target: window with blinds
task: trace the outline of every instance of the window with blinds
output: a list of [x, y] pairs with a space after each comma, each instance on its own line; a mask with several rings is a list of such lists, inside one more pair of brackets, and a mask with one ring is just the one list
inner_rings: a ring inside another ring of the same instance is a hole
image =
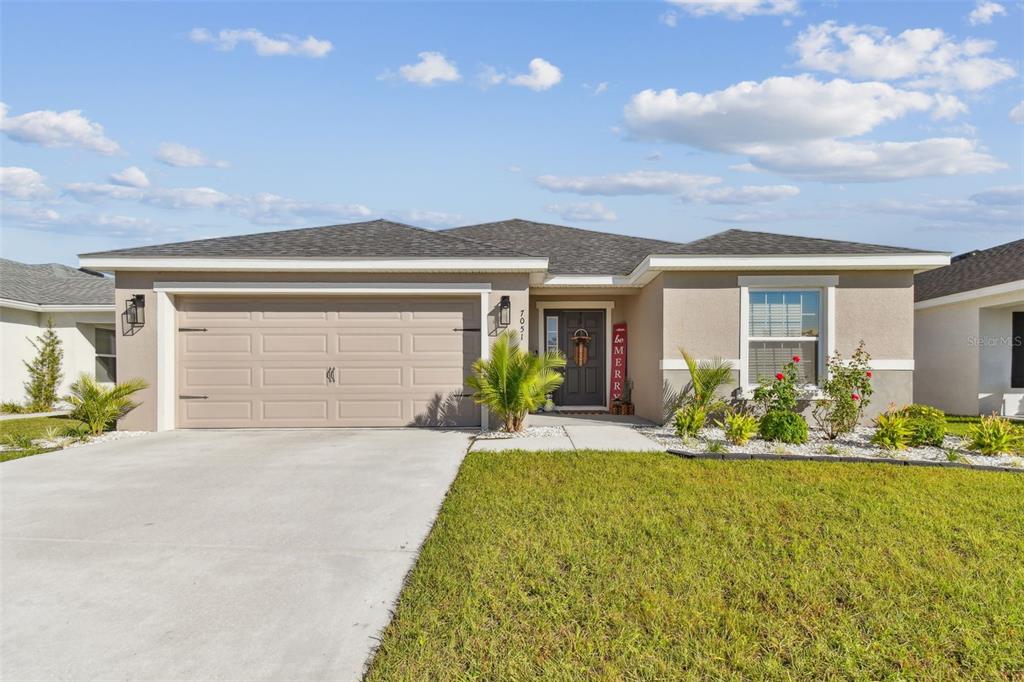
[[797, 366], [802, 382], [814, 384], [818, 382], [818, 362], [821, 312], [820, 305], [820, 292], [812, 290], [808, 291], [753, 291], [749, 293], [748, 368], [750, 378], [757, 383], [763, 378], [773, 378], [793, 356], [800, 356], [801, 361]]

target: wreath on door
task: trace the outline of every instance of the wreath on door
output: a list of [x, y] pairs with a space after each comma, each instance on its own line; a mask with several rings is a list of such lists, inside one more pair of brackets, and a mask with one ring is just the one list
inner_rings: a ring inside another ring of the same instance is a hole
[[586, 365], [589, 359], [589, 351], [588, 349], [591, 338], [590, 334], [584, 329], [577, 329], [571, 338], [574, 344], [573, 353], [573, 357], [577, 366], [582, 366]]

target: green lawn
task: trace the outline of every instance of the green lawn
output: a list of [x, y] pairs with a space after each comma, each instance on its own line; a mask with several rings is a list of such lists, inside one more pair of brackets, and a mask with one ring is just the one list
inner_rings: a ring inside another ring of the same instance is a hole
[[730, 679], [1020, 679], [1024, 670], [1024, 474], [835, 463], [690, 461], [662, 453], [469, 453], [405, 589], [370, 670], [369, 680], [482, 679], [631, 680]]
[[[7, 444], [7, 437], [37, 439], [44, 438], [52, 431], [58, 434], [71, 427], [82, 424], [78, 421], [63, 416], [59, 417], [40, 417], [4, 420], [0, 421], [0, 443]], [[0, 452], [0, 462], [53, 451], [56, 448], [42, 448], [34, 447], [20, 448]]]
[[980, 423], [980, 417], [976, 416], [969, 416], [946, 415], [947, 434], [955, 436], [965, 437], [970, 427], [975, 424]]

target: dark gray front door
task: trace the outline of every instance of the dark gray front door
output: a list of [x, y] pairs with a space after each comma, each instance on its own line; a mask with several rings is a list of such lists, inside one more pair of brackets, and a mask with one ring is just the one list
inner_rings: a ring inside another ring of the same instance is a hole
[[[598, 310], [585, 310], [577, 311], [565, 310], [561, 311], [548, 311], [547, 316], [558, 314], [559, 347], [566, 358], [565, 381], [553, 398], [557, 406], [601, 406], [605, 404], [606, 343], [605, 334], [605, 312]], [[587, 344], [586, 361], [582, 364], [577, 363], [576, 343], [572, 338], [582, 330], [591, 338]]]

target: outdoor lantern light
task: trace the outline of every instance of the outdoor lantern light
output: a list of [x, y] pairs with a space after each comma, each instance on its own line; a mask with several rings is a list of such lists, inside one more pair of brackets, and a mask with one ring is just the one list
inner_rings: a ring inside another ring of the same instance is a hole
[[509, 326], [511, 322], [511, 302], [509, 296], [502, 296], [499, 305], [499, 326], [504, 328]]
[[126, 300], [125, 320], [130, 327], [140, 327], [145, 325], [145, 296], [142, 294], [136, 294]]

